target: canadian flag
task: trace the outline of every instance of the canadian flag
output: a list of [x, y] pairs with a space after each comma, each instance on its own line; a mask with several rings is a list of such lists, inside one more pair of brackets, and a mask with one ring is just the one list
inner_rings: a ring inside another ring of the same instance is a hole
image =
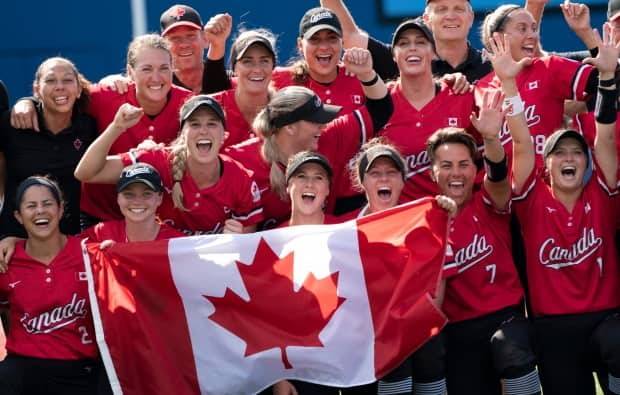
[[254, 394], [284, 377], [341, 387], [369, 383], [389, 372], [445, 325], [446, 318], [431, 300], [438, 286], [445, 254], [448, 218], [445, 211], [429, 198], [338, 225], [297, 226], [244, 235], [209, 235], [141, 243], [119, 244], [101, 252], [96, 245], [85, 245], [85, 254], [90, 296], [98, 344], [115, 394]]

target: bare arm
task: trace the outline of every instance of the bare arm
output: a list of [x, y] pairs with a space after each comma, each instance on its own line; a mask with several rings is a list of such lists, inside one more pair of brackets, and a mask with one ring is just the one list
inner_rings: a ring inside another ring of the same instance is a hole
[[[614, 45], [611, 33], [611, 25], [605, 23], [602, 41], [596, 30], [596, 39], [599, 50], [596, 58], [588, 58], [583, 61], [593, 65], [599, 70], [599, 89], [595, 111], [596, 123], [596, 135], [594, 143], [594, 153], [600, 170], [604, 176], [609, 188], [615, 188], [617, 180], [617, 170], [618, 162], [615, 141], [615, 127], [617, 115], [617, 87], [614, 81], [614, 75], [618, 57], [620, 53], [620, 42]], [[601, 86], [601, 81], [607, 81], [614, 85]]]
[[143, 110], [126, 103], [118, 109], [114, 119], [106, 129], [89, 147], [81, 159], [76, 168], [74, 173], [75, 177], [81, 181], [94, 183], [113, 184], [117, 182], [123, 168], [123, 164], [119, 156], [107, 156], [108, 153], [113, 143], [117, 138], [121, 134], [128, 128], [135, 125], [143, 115]]
[[487, 192], [493, 201], [496, 208], [503, 209], [507, 206], [511, 196], [511, 192], [507, 168], [505, 151], [499, 139], [499, 132], [501, 128], [504, 115], [501, 109], [503, 96], [498, 90], [492, 93], [487, 91], [484, 95], [482, 107], [477, 118], [473, 113], [470, 118], [473, 125], [483, 137], [485, 163], [487, 170], [484, 180], [484, 185]]
[[571, 28], [589, 50], [597, 47], [597, 41], [596, 39], [597, 35], [593, 30], [591, 26], [589, 7], [585, 4], [577, 3], [572, 3], [567, 1], [560, 5], [560, 6], [566, 22], [570, 28]]
[[[388, 94], [387, 87], [383, 81], [374, 70], [373, 67], [372, 58], [368, 50], [360, 48], [351, 48], [346, 50], [343, 59], [344, 64], [348, 72], [356, 76], [362, 83], [363, 89], [366, 97], [370, 99], [382, 99]], [[373, 81], [376, 76], [377, 80], [371, 84], [367, 84]]]
[[541, 24], [545, 6], [548, 2], [548, 0], [526, 0], [524, 8], [530, 13], [536, 22], [539, 27]]
[[218, 60], [224, 58], [226, 47], [226, 42], [231, 33], [232, 25], [232, 16], [224, 12], [224, 14], [218, 14], [210, 18], [210, 19], [204, 27], [203, 32], [205, 43], [209, 42], [209, 47], [207, 55], [208, 59], [213, 60]]
[[352, 47], [364, 48], [368, 48], [368, 34], [358, 27], [343, 0], [321, 0], [320, 2], [321, 6], [332, 10], [338, 18], [341, 24], [343, 36], [343, 43], [345, 48], [354, 48]]
[[520, 191], [534, 168], [535, 164], [535, 150], [523, 110], [523, 105], [516, 84], [516, 76], [531, 59], [527, 57], [516, 63], [511, 54], [508, 36], [495, 32], [490, 43], [492, 53], [487, 53], [495, 71], [502, 84], [502, 91], [507, 101], [513, 99], [521, 103], [521, 108], [507, 108], [506, 119], [513, 142], [512, 172], [513, 176], [513, 187], [516, 191]]

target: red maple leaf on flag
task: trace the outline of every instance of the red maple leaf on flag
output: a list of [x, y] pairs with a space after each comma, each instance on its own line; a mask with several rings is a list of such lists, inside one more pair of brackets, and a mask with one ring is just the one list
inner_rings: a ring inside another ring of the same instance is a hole
[[298, 291], [294, 291], [293, 275], [294, 251], [280, 259], [273, 251], [265, 240], [261, 238], [252, 264], [248, 265], [238, 261], [236, 263], [249, 295], [249, 301], [243, 300], [228, 287], [223, 297], [202, 295], [215, 306], [215, 311], [209, 318], [246, 342], [245, 357], [276, 347], [281, 350], [282, 361], [286, 369], [293, 368], [286, 355], [286, 346], [323, 347], [318, 335], [327, 324], [337, 309], [346, 299], [337, 295], [338, 272], [319, 280], [311, 272]]

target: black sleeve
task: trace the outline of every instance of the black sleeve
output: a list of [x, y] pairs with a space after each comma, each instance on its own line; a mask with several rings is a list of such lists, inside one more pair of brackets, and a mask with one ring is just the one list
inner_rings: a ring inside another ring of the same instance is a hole
[[1, 79], [0, 81], [0, 112], [4, 111], [9, 109], [9, 100], [8, 91], [5, 85]]
[[598, 69], [594, 68], [590, 74], [585, 87], [585, 92], [591, 95], [597, 96], [596, 95], [598, 87], [598, 83], [599, 73]]
[[366, 98], [365, 105], [368, 111], [373, 123], [373, 134], [376, 134], [378, 130], [382, 128], [388, 121], [393, 113], [394, 107], [391, 95], [389, 91], [384, 98], [378, 99], [372, 99]]
[[368, 50], [371, 54], [373, 63], [373, 68], [384, 81], [394, 80], [398, 77], [399, 73], [398, 67], [393, 59], [390, 46], [377, 40], [372, 37], [368, 37]]
[[208, 59], [205, 61], [201, 94], [207, 94], [214, 93], [230, 89], [232, 86], [229, 77], [225, 68], [225, 63], [224, 58], [217, 60], [212, 60]]

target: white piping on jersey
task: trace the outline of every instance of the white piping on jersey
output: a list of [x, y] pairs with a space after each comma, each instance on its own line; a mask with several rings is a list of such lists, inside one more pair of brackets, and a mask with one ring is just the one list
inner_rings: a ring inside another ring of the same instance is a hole
[[368, 137], [368, 136], [365, 123], [362, 115], [359, 109], [353, 111], [353, 113], [356, 117], [359, 123], [360, 127], [360, 136], [361, 144], [365, 143], [367, 141]]
[[584, 72], [586, 68], [586, 66], [582, 64], [578, 68], [573, 78], [572, 87], [572, 100], [578, 100], [577, 97], [577, 90], [579, 82], [581, 79], [581, 77]]
[[241, 221], [245, 221], [263, 212], [263, 209], [264, 208], [260, 207], [253, 210], [249, 213], [246, 215], [237, 215], [233, 214], [231, 215], [233, 219]]

